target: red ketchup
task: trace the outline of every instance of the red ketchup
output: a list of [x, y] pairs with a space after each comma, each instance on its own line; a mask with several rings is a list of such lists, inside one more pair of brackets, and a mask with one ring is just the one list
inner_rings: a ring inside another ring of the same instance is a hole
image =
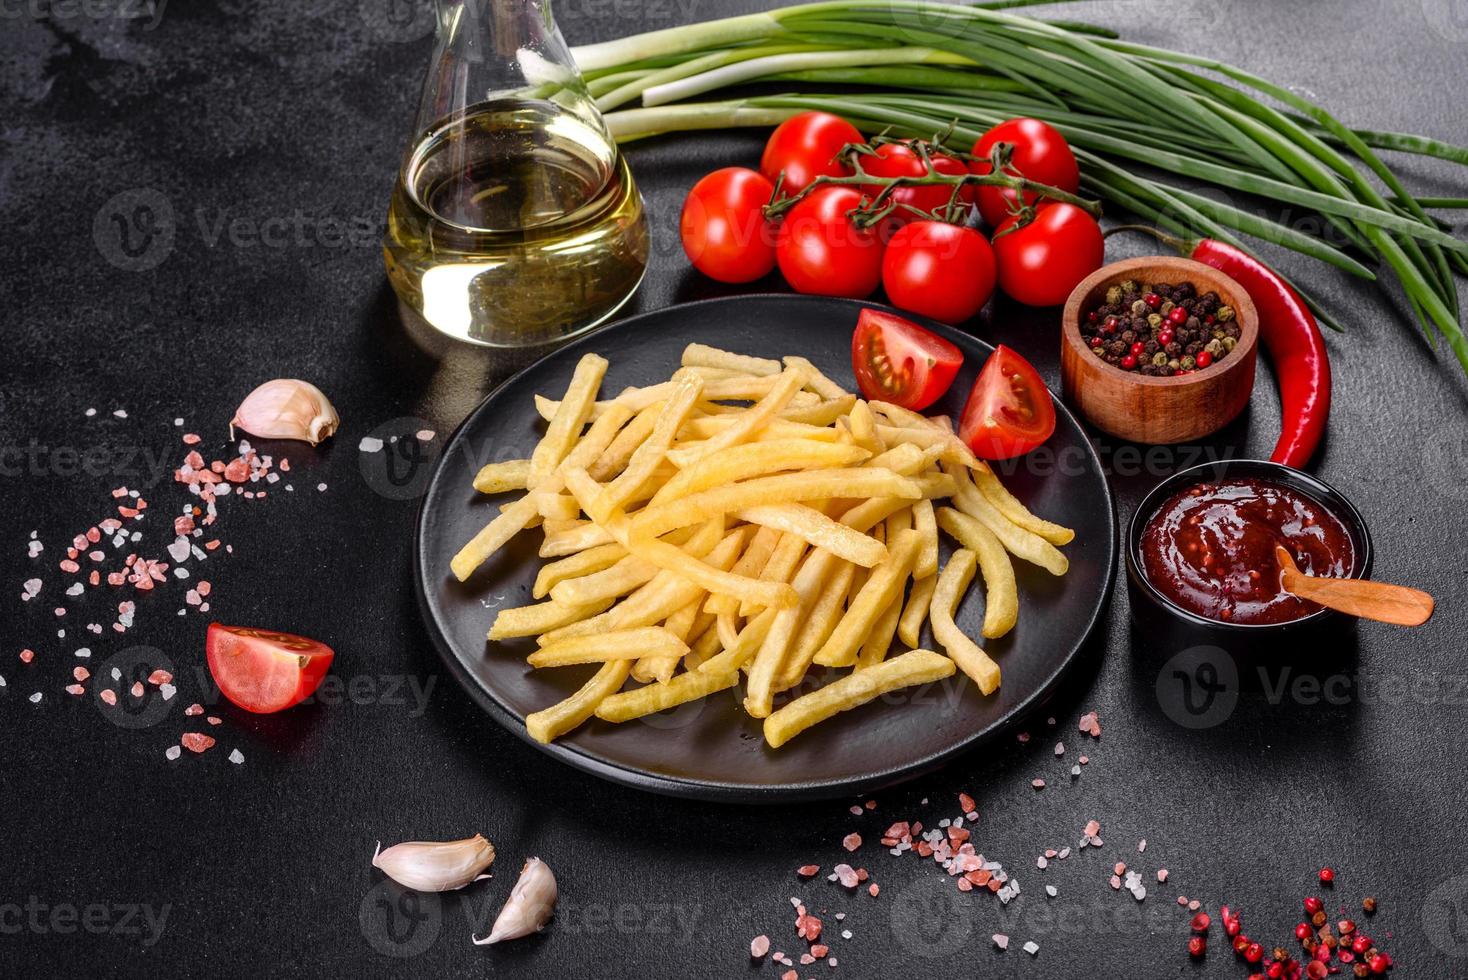
[[1281, 591], [1275, 544], [1289, 549], [1301, 571], [1312, 576], [1349, 578], [1355, 561], [1351, 535], [1339, 518], [1314, 498], [1283, 485], [1259, 479], [1241, 478], [1197, 485], [1170, 498], [1148, 522], [1141, 540], [1142, 566], [1147, 579], [1174, 604], [1203, 617], [1220, 622], [1242, 624], [1276, 624], [1303, 618], [1321, 608], [1317, 604]]

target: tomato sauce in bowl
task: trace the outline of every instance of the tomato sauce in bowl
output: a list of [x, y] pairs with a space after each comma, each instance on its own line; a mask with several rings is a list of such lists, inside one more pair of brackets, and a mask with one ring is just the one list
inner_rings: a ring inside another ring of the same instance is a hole
[[1138, 541], [1142, 570], [1149, 583], [1173, 604], [1213, 622], [1241, 625], [1280, 624], [1302, 619], [1320, 610], [1319, 605], [1282, 591], [1274, 548], [1277, 543], [1290, 551], [1302, 573], [1323, 577], [1351, 577], [1357, 561], [1353, 536], [1339, 516], [1310, 494], [1274, 481], [1250, 477], [1231, 477], [1196, 484], [1172, 495], [1150, 517]]

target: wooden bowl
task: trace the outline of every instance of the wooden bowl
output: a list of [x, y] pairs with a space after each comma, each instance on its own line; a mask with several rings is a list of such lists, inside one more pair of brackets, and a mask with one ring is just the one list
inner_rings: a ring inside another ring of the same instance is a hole
[[[1105, 266], [1077, 285], [1065, 304], [1062, 323], [1061, 369], [1064, 398], [1098, 428], [1114, 436], [1141, 443], [1166, 444], [1186, 442], [1208, 436], [1234, 419], [1248, 403], [1254, 383], [1257, 356], [1258, 322], [1256, 308], [1242, 286], [1222, 272], [1192, 260], [1178, 257], [1159, 256], [1128, 259]], [[1193, 283], [1200, 293], [1215, 292], [1233, 309], [1242, 332], [1233, 351], [1213, 365], [1188, 376], [1147, 377], [1112, 366], [1091, 352], [1080, 332], [1081, 317], [1103, 303], [1107, 289], [1129, 279], [1142, 283]]]

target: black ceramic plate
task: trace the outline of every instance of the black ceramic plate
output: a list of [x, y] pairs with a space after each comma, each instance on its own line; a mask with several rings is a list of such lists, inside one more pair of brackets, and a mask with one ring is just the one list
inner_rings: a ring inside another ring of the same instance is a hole
[[[1018, 626], [1007, 637], [983, 644], [1004, 669], [1001, 690], [985, 699], [968, 682], [950, 683], [844, 713], [772, 751], [764, 744], [759, 724], [741, 711], [734, 690], [640, 721], [613, 725], [594, 720], [541, 750], [599, 776], [653, 791], [698, 798], [766, 802], [859, 793], [908, 778], [995, 734], [1050, 693], [1102, 614], [1112, 579], [1116, 542], [1112, 500], [1099, 461], [1077, 422], [1057, 400], [1058, 428], [1042, 454], [1002, 475], [1007, 486], [1037, 513], [1075, 528], [1077, 539], [1065, 549], [1072, 567], [1062, 579], [1016, 561], [1021, 606]], [[582, 354], [596, 351], [611, 360], [603, 392], [665, 380], [678, 365], [683, 346], [695, 341], [759, 356], [804, 355], [837, 382], [855, 390], [849, 358], [851, 332], [863, 303], [786, 295], [715, 300], [673, 307], [621, 321], [569, 344], [507, 381], [472, 413], [450, 439], [422, 504], [417, 531], [415, 574], [425, 621], [446, 662], [476, 700], [512, 732], [526, 739], [523, 717], [572, 693], [595, 667], [531, 671], [523, 660], [533, 641], [488, 645], [484, 636], [498, 608], [532, 602], [531, 587], [540, 565], [538, 531], [524, 532], [463, 585], [448, 572], [449, 559], [509, 498], [484, 498], [471, 489], [472, 474], [485, 461], [528, 457], [544, 428], [532, 406], [535, 392], [559, 398]], [[964, 351], [966, 363], [948, 395], [933, 408], [955, 416], [991, 346], [956, 330], [930, 325]], [[959, 625], [977, 636], [983, 610], [982, 588], [976, 587], [960, 610]]]

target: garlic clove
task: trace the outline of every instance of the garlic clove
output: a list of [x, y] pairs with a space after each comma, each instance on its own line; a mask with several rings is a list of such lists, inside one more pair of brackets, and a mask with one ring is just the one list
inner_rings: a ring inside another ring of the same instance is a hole
[[449, 842], [404, 842], [381, 851], [380, 842], [371, 863], [401, 885], [418, 891], [433, 892], [459, 889], [488, 875], [482, 874], [495, 859], [495, 848], [481, 835], [476, 834], [473, 838]]
[[538, 858], [532, 857], [526, 863], [505, 905], [496, 919], [489, 935], [483, 939], [470, 937], [476, 945], [484, 945], [524, 937], [542, 929], [552, 915], [557, 898], [557, 886], [555, 878], [548, 866]]
[[300, 440], [315, 445], [332, 435], [339, 427], [339, 416], [329, 400], [319, 388], [307, 382], [295, 379], [275, 379], [264, 383], [253, 390], [240, 405], [230, 423], [232, 440], [236, 426], [259, 438]]

